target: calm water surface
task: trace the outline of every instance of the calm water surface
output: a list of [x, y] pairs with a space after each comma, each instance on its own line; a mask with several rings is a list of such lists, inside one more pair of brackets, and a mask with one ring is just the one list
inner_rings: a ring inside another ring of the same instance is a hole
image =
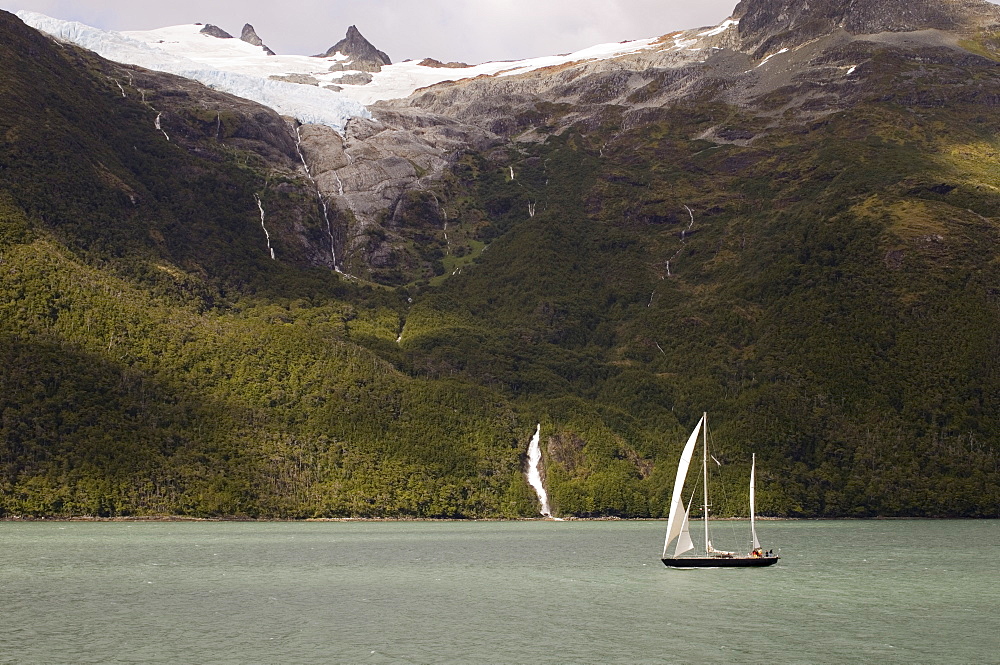
[[669, 570], [658, 561], [666, 522], [303, 523], [0, 523], [0, 663], [995, 663], [1000, 662], [1000, 521], [767, 521], [758, 526], [765, 548], [781, 549], [782, 561], [770, 569]]

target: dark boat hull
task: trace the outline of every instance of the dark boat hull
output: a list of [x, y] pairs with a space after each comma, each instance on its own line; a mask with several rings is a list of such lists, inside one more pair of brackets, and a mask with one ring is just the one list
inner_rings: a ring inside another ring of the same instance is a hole
[[766, 556], [762, 557], [689, 557], [667, 558], [661, 559], [665, 566], [673, 568], [717, 568], [740, 567], [766, 567], [777, 563], [780, 557], [774, 556]]

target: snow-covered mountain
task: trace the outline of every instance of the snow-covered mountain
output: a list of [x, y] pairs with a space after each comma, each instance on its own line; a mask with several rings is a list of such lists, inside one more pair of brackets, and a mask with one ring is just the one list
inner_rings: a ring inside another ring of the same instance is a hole
[[265, 48], [237, 39], [220, 38], [206, 33], [202, 24], [188, 24], [146, 31], [115, 32], [102, 30], [79, 23], [55, 19], [38, 13], [23, 11], [16, 14], [27, 24], [60, 39], [85, 47], [112, 61], [180, 75], [200, 81], [213, 88], [259, 102], [304, 123], [323, 124], [341, 131], [349, 117], [371, 117], [364, 107], [379, 101], [405, 98], [417, 90], [443, 82], [488, 77], [508, 77], [544, 69], [597, 60], [605, 60], [644, 51], [665, 52], [711, 53], [706, 41], [736, 27], [737, 21], [728, 20], [715, 28], [678, 32], [664, 37], [597, 45], [574, 53], [516, 61], [492, 62], [466, 67], [444, 67], [433, 61], [408, 61], [382, 66], [380, 71], [371, 73], [350, 67], [351, 57], [338, 51], [322, 57], [295, 55], [270, 55]]

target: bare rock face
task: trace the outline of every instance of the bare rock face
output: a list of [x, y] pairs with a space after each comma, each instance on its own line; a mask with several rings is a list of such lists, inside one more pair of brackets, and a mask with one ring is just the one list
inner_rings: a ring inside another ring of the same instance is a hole
[[357, 72], [345, 74], [335, 80], [338, 85], [365, 85], [372, 82], [373, 78], [370, 73], [364, 71], [360, 72]]
[[402, 244], [399, 228], [394, 228], [395, 214], [411, 192], [427, 189], [448, 169], [456, 156], [466, 149], [484, 149], [498, 142], [499, 138], [474, 126], [420, 111], [373, 108], [374, 119], [352, 119], [343, 136], [326, 126], [304, 125], [298, 128], [300, 152], [319, 191], [341, 226], [335, 234], [343, 238], [342, 262], [347, 272], [361, 273], [370, 267], [384, 267], [406, 260], [399, 249]]
[[348, 69], [372, 72], [379, 72], [382, 66], [393, 64], [388, 55], [377, 49], [366, 39], [362, 35], [356, 26], [351, 25], [347, 31], [346, 37], [338, 42], [324, 53], [315, 57], [331, 57], [338, 53], [349, 57], [350, 67], [345, 63], [344, 69]]
[[886, 32], [897, 33], [932, 29], [954, 32], [963, 32], [983, 26], [1000, 24], [1000, 8], [983, 0], [742, 0], [734, 10], [734, 18], [740, 19], [739, 31], [743, 50], [761, 55], [841, 29], [851, 35], [869, 35]]
[[453, 61], [445, 63], [432, 58], [426, 58], [419, 63], [417, 63], [421, 66], [436, 68], [451, 68], [453, 69], [468, 68], [471, 66], [466, 63]]
[[232, 35], [217, 26], [210, 24], [206, 24], [199, 32], [203, 34], [222, 39], [233, 39]]
[[[621, 107], [628, 113], [663, 108], [664, 104], [690, 93], [692, 84], [697, 86], [707, 47], [704, 51], [665, 49], [641, 52], [608, 60], [589, 60], [518, 75], [491, 76], [447, 82], [418, 91], [407, 99], [381, 102], [375, 107], [408, 107], [455, 118], [469, 124], [478, 125], [490, 133], [527, 140], [529, 134], [558, 132], [572, 124], [602, 117], [613, 107]], [[711, 44], [721, 43], [725, 36], [713, 37]]]
[[241, 40], [255, 46], [261, 47], [268, 55], [276, 55], [273, 51], [265, 45], [261, 39], [257, 34], [251, 24], [248, 23], [244, 25], [241, 35]]
[[298, 84], [307, 85], [319, 86], [320, 83], [318, 79], [308, 74], [286, 74], [282, 75], [272, 75], [268, 78], [275, 80]]

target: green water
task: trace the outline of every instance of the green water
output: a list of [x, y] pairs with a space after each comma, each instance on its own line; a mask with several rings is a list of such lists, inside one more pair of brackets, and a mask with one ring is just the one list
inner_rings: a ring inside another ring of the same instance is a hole
[[1000, 521], [784, 521], [759, 524], [763, 547], [780, 549], [780, 564], [766, 569], [670, 570], [659, 563], [665, 522], [355, 523], [0, 523], [0, 663], [973, 663], [1000, 662]]

